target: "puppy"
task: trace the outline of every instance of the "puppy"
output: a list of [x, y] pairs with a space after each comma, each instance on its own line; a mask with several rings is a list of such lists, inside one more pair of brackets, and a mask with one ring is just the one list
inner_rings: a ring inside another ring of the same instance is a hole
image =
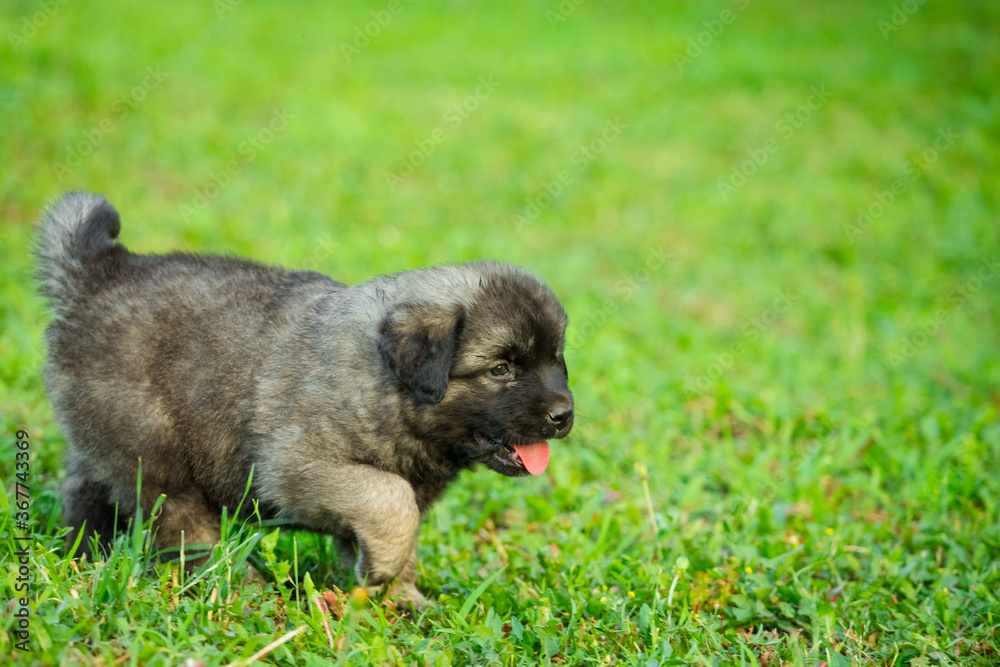
[[[115, 517], [133, 516], [137, 501], [147, 514], [162, 493], [166, 497], [154, 526], [158, 547], [217, 543], [223, 506], [234, 512], [248, 485], [263, 518], [282, 518], [299, 528], [333, 535], [346, 550], [357, 554], [356, 575], [370, 587], [396, 582], [393, 591], [419, 608], [425, 603], [416, 586], [417, 536], [421, 518], [459, 472], [481, 463], [506, 476], [543, 473], [550, 454], [546, 440], [566, 437], [573, 425], [573, 405], [563, 353], [566, 314], [551, 290], [520, 267], [487, 261], [409, 271], [349, 286], [312, 271], [290, 271], [236, 258], [190, 254], [136, 255], [119, 244], [120, 217], [102, 196], [69, 192], [46, 211], [37, 238], [38, 276], [56, 316], [46, 332], [45, 384], [58, 421], [69, 443], [62, 497], [71, 540], [96, 538], [106, 548], [117, 528]], [[141, 459], [141, 498], [136, 491]]]

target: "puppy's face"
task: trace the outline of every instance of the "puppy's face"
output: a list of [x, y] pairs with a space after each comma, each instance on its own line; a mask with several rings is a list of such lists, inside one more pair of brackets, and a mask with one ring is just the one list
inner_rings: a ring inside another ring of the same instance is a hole
[[416, 402], [421, 403], [417, 428], [422, 436], [440, 443], [457, 465], [480, 462], [505, 475], [516, 476], [538, 471], [538, 460], [530, 460], [543, 446], [546, 460], [548, 449], [541, 441], [565, 437], [573, 426], [573, 404], [563, 352], [566, 314], [548, 288], [519, 275], [498, 277], [483, 283], [473, 304], [447, 307], [428, 305], [399, 309], [383, 323], [380, 349], [389, 367]]

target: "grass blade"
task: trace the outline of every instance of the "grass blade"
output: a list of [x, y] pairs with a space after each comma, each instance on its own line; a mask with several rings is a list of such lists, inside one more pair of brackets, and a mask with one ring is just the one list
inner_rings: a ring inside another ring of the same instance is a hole
[[491, 584], [501, 575], [507, 566], [503, 566], [489, 577], [479, 584], [479, 585], [467, 599], [459, 611], [459, 616], [463, 621], [467, 617], [476, 601], [488, 587]]

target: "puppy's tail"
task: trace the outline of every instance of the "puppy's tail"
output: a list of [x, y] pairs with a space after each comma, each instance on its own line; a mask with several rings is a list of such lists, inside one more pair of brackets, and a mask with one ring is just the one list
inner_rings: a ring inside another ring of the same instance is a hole
[[41, 284], [42, 294], [48, 298], [57, 312], [63, 312], [77, 297], [96, 263], [105, 258], [114, 247], [120, 230], [120, 219], [116, 210], [100, 195], [75, 192], [65, 194], [46, 209], [36, 237], [37, 276]]

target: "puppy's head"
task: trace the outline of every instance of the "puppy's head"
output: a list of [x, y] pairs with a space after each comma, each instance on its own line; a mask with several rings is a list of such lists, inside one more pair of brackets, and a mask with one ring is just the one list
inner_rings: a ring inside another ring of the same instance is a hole
[[380, 328], [379, 352], [403, 389], [417, 406], [415, 427], [421, 437], [437, 441], [457, 465], [482, 462], [498, 472], [513, 476], [542, 472], [549, 458], [547, 440], [565, 437], [573, 426], [573, 401], [563, 355], [566, 315], [552, 291], [528, 273], [505, 264], [477, 265], [478, 286], [465, 301], [435, 300], [397, 305], [384, 319]]

